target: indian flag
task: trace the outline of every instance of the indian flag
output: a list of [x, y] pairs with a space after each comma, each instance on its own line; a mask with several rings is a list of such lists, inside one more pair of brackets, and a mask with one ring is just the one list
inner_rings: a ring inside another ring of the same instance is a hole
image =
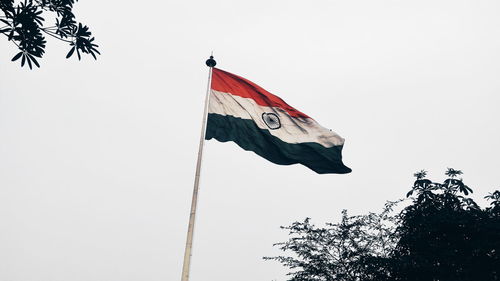
[[281, 99], [252, 82], [244, 78], [213, 67], [208, 110], [208, 118], [205, 139], [209, 140], [213, 138], [221, 142], [233, 141], [245, 150], [252, 151], [273, 163], [282, 165], [301, 164], [320, 174], [331, 173], [348, 173], [352, 170], [343, 164], [341, 152], [344, 144], [344, 139], [331, 130], [321, 126], [314, 119], [292, 107]]

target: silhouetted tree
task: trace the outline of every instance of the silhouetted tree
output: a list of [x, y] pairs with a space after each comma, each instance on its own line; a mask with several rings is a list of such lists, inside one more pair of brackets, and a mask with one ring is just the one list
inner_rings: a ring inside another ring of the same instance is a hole
[[317, 227], [310, 223], [310, 218], [306, 219], [302, 222], [296, 222], [289, 226], [281, 228], [288, 230], [291, 237], [288, 241], [274, 244], [285, 252], [291, 252], [293, 255], [272, 257], [265, 257], [266, 260], [275, 260], [294, 271], [289, 273], [291, 281], [328, 281], [387, 280], [388, 258], [396, 244], [395, 229], [397, 222], [397, 217], [392, 215], [392, 209], [397, 202], [389, 202], [380, 214], [373, 213], [357, 216], [348, 216], [346, 209], [342, 213], [342, 221], [336, 224], [327, 223], [325, 227]]
[[426, 178], [426, 171], [421, 171], [415, 174], [416, 180], [407, 197], [411, 197], [411, 203], [397, 215], [391, 214], [395, 203], [388, 203], [381, 213], [349, 217], [344, 210], [341, 222], [337, 224], [328, 224], [323, 228], [313, 226], [308, 219], [282, 228], [288, 230], [290, 237], [288, 241], [275, 244], [288, 255], [264, 258], [270, 260], [274, 260], [291, 269], [289, 281], [415, 281], [482, 281], [499, 280], [500, 261], [499, 257], [500, 245], [500, 191], [495, 191], [484, 198], [490, 200], [490, 206], [482, 210], [468, 195], [473, 192], [459, 177], [462, 171], [449, 168], [446, 172], [447, 178], [443, 183], [436, 183]]
[[[12, 62], [21, 59], [21, 66], [25, 66], [26, 61], [31, 70], [33, 64], [39, 67], [39, 64], [36, 58], [41, 58], [45, 51], [46, 43], [44, 34], [56, 38], [69, 44], [71, 47], [65, 58], [71, 57], [76, 50], [79, 61], [81, 58], [81, 53], [91, 54], [96, 60], [96, 54], [100, 54], [88, 27], [75, 21], [75, 16], [73, 13], [73, 6], [76, 0], [25, 0], [16, 5], [13, 0], [0, 0], [0, 8], [3, 14], [0, 14], [0, 33], [6, 36], [7, 40], [15, 44], [20, 51], [12, 58]], [[49, 12], [54, 15], [55, 21], [53, 25], [49, 26], [42, 26], [45, 20], [44, 16]]]
[[[500, 225], [497, 217], [493, 215], [493, 208], [482, 209], [470, 198], [465, 197], [473, 191], [457, 177], [463, 172], [449, 168], [445, 174], [449, 177], [442, 183], [436, 183], [426, 179], [426, 171], [415, 174], [416, 180], [412, 189], [406, 196], [414, 194], [413, 203], [402, 211], [400, 224], [396, 230], [399, 240], [392, 256], [397, 267], [390, 269], [395, 280], [445, 281], [468, 280], [498, 280], [498, 272], [500, 268], [499, 257]], [[494, 199], [499, 192], [489, 195]]]

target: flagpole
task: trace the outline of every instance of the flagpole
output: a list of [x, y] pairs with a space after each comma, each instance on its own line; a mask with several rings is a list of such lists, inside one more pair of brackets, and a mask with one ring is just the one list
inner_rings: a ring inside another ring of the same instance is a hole
[[194, 185], [192, 199], [187, 236], [186, 243], [185, 247], [184, 258], [181, 281], [189, 281], [190, 264], [192, 253], [192, 248], [194, 231], [195, 221], [199, 187], [201, 166], [202, 160], [204, 143], [206, 128], [207, 114], [209, 97], [211, 84], [212, 70], [216, 63], [216, 62], [211, 55], [210, 57], [206, 62], [206, 64], [209, 68], [209, 72], [207, 88], [204, 105], [204, 110], [201, 130], [201, 134], [199, 144], [198, 156], [196, 168]]

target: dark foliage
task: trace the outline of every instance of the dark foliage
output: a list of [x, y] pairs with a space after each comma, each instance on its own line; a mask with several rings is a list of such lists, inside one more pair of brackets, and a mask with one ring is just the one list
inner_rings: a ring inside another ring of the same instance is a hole
[[388, 265], [388, 258], [396, 242], [395, 229], [398, 218], [392, 215], [392, 208], [398, 202], [389, 202], [380, 214], [371, 213], [367, 215], [355, 216], [348, 216], [347, 211], [343, 210], [341, 223], [335, 224], [328, 224], [324, 227], [316, 227], [310, 223], [309, 218], [302, 222], [296, 222], [289, 226], [281, 228], [288, 230], [291, 237], [288, 241], [276, 244], [283, 252], [292, 252], [294, 256], [265, 257], [264, 259], [277, 261], [293, 270], [289, 273], [291, 281], [338, 281], [379, 280], [385, 280], [386, 276], [385, 269]]
[[401, 223], [397, 230], [399, 240], [392, 257], [397, 268], [392, 269], [396, 280], [499, 280], [500, 261], [499, 256], [500, 244], [500, 221], [494, 211], [500, 198], [494, 194], [500, 195], [498, 191], [490, 195], [493, 207], [482, 210], [472, 199], [466, 197], [472, 190], [456, 177], [462, 174], [460, 170], [448, 169], [446, 173], [448, 177], [443, 183], [435, 183], [423, 178], [417, 178], [412, 190], [416, 195], [413, 199], [413, 203], [402, 211]]
[[458, 170], [448, 169], [445, 174], [449, 177], [439, 184], [426, 178], [426, 171], [415, 173], [416, 180], [407, 197], [411, 197], [411, 203], [397, 215], [390, 214], [395, 203], [388, 204], [382, 213], [348, 217], [344, 210], [342, 221], [338, 224], [328, 224], [323, 228], [314, 227], [308, 219], [283, 228], [288, 230], [291, 237], [287, 242], [274, 244], [284, 251], [292, 255], [264, 258], [278, 261], [293, 271], [289, 273], [291, 281], [367, 281], [372, 280], [417, 281], [481, 281], [500, 280], [500, 191], [496, 191], [484, 197], [490, 201], [490, 206], [482, 209], [470, 198], [466, 197], [473, 191], [457, 177], [463, 173]]
[[[71, 47], [66, 57], [67, 58], [71, 57], [76, 50], [79, 61], [81, 58], [81, 53], [90, 54], [96, 60], [96, 54], [100, 54], [88, 27], [75, 21], [75, 16], [73, 13], [73, 6], [76, 0], [25, 0], [17, 5], [11, 0], [0, 0], [0, 8], [4, 15], [0, 14], [0, 33], [6, 36], [7, 40], [16, 45], [19, 51], [12, 59], [12, 61], [21, 60], [21, 66], [28, 65], [31, 70], [33, 64], [38, 67], [40, 66], [36, 58], [42, 58], [46, 48], [45, 34], [68, 43]], [[55, 18], [55, 22], [53, 26], [44, 27], [45, 18], [44, 17], [46, 13], [52, 13]]]

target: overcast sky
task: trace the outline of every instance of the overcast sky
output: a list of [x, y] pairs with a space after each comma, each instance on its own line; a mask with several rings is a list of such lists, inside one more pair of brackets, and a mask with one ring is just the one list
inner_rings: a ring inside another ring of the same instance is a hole
[[112, 1], [80, 0], [75, 9], [78, 19], [91, 27], [102, 54], [96, 62], [90, 57], [65, 59], [69, 46], [48, 37], [47, 52], [34, 72], [9, 61], [17, 53], [14, 44], [0, 39], [0, 281], [140, 281], [169, 281], [180, 280], [208, 68], [203, 64], [212, 50], [220, 68], [250, 79], [345, 138], [344, 161], [354, 172], [346, 175], [318, 175], [302, 165], [277, 166], [230, 143], [206, 142], [191, 275], [191, 281], [213, 280], [226, 281], [286, 280], [286, 270], [276, 263], [260, 259], [278, 253], [271, 245], [288, 237], [279, 227], [310, 216], [316, 224], [337, 220], [343, 208], [355, 215], [380, 210], [386, 200], [402, 199], [413, 183], [412, 173], [425, 168], [433, 180], [442, 180], [447, 166], [463, 170], [465, 183], [474, 189], [473, 198], [485, 206], [483, 196], [500, 187], [498, 172], [500, 153], [500, 51], [500, 5], [499, 1], [466, 0], [244, 1]]

